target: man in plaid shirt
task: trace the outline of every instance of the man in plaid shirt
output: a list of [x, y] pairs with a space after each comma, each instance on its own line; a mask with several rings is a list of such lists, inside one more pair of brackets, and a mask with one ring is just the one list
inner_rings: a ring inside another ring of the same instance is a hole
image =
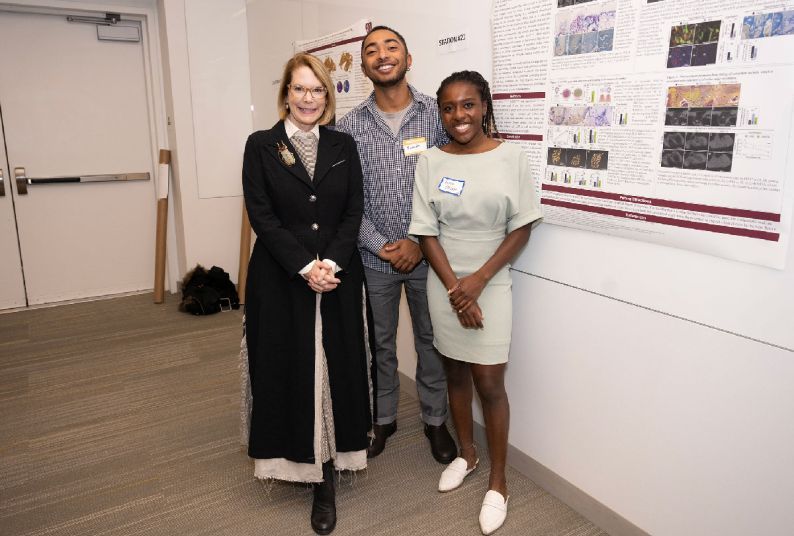
[[383, 451], [387, 438], [395, 432], [399, 390], [396, 338], [401, 291], [404, 286], [410, 311], [417, 354], [416, 380], [424, 425], [424, 432], [430, 441], [433, 457], [441, 463], [450, 463], [457, 454], [456, 446], [446, 427], [447, 407], [446, 380], [441, 360], [434, 347], [426, 294], [427, 263], [423, 259], [418, 243], [408, 237], [407, 232], [411, 217], [414, 170], [418, 154], [431, 147], [449, 142], [441, 124], [435, 99], [421, 93], [408, 84], [405, 75], [412, 61], [403, 37], [391, 28], [378, 26], [369, 31], [362, 43], [362, 71], [373, 83], [375, 89], [369, 97], [340, 120], [336, 128], [353, 136], [360, 154], [364, 179], [365, 208], [359, 238], [359, 247], [364, 265], [370, 303], [372, 308], [376, 351], [376, 393], [374, 438], [367, 457], [375, 457]]

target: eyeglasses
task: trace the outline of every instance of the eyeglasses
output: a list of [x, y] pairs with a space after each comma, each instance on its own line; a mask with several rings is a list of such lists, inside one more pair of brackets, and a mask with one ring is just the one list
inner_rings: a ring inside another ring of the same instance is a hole
[[294, 85], [290, 84], [288, 86], [294, 97], [303, 98], [309, 92], [314, 99], [321, 99], [326, 96], [327, 90], [325, 87], [321, 86], [310, 88], [299, 85]]

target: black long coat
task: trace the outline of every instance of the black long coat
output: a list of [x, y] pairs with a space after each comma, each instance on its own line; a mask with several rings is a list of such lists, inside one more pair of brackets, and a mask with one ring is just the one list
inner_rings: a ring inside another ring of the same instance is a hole
[[[327, 360], [335, 426], [337, 452], [365, 450], [369, 442], [367, 435], [371, 424], [364, 327], [362, 310], [363, 266], [356, 246], [363, 209], [363, 191], [360, 161], [353, 138], [321, 126], [314, 180], [310, 179], [286, 133], [283, 122], [278, 122], [272, 129], [253, 133], [248, 139], [244, 153], [243, 174], [244, 197], [250, 221], [257, 238], [250, 261], [246, 291], [246, 332], [253, 403], [248, 454], [254, 458], [283, 458], [300, 463], [314, 463], [314, 380], [316, 295], [297, 272], [316, 258], [334, 260], [342, 269], [335, 275], [342, 281], [335, 290], [322, 294], [321, 309], [324, 348]], [[288, 165], [281, 159], [276, 145], [282, 142], [296, 159], [294, 165]]]

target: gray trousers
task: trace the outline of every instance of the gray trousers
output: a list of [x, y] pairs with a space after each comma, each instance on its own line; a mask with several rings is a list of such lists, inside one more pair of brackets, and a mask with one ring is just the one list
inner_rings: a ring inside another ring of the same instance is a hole
[[436, 426], [445, 423], [447, 416], [447, 392], [446, 379], [440, 356], [433, 346], [433, 337], [427, 301], [426, 284], [428, 269], [427, 264], [420, 264], [409, 274], [388, 274], [365, 267], [368, 294], [373, 316], [373, 328], [375, 343], [376, 378], [377, 386], [375, 423], [381, 425], [396, 421], [399, 396], [399, 383], [396, 339], [401, 291], [404, 284], [412, 322], [415, 347], [417, 354], [416, 381], [423, 421], [428, 424]]

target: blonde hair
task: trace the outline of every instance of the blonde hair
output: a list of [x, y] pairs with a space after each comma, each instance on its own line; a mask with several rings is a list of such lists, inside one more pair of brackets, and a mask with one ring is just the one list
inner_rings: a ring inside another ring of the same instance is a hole
[[327, 125], [332, 121], [335, 115], [335, 89], [331, 78], [322, 62], [316, 57], [310, 54], [304, 53], [299, 53], [295, 55], [285, 64], [278, 92], [277, 101], [279, 119], [284, 120], [289, 115], [289, 111], [286, 105], [287, 101], [288, 86], [291, 82], [293, 72], [298, 68], [302, 66], [308, 67], [319, 80], [326, 89], [325, 104], [325, 109], [317, 123], [321, 125]]

